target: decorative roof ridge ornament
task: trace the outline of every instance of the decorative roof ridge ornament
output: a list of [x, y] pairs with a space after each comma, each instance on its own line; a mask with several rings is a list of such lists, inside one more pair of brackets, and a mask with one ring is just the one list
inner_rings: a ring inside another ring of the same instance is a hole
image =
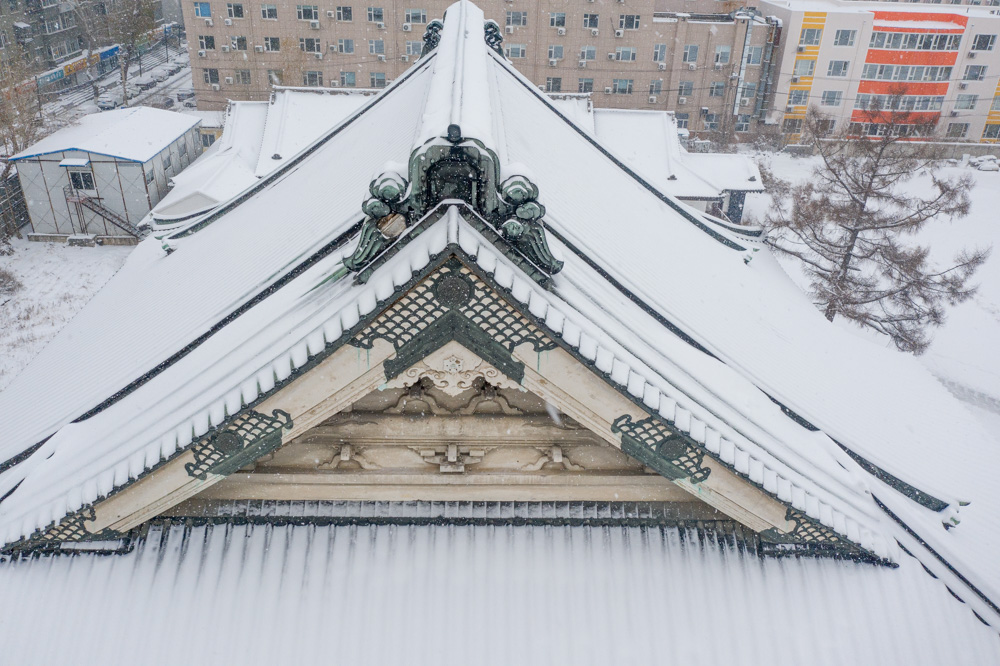
[[440, 42], [440, 33], [444, 26], [443, 21], [436, 19], [429, 22], [426, 27], [423, 37], [423, 45], [421, 53], [421, 57], [426, 56], [437, 47]]
[[361, 206], [366, 216], [355, 252], [344, 260], [344, 267], [353, 272], [360, 272], [429, 211], [445, 200], [462, 200], [477, 212], [510, 247], [547, 275], [552, 275], [562, 270], [563, 262], [556, 259], [549, 248], [542, 219], [547, 209], [538, 201], [539, 189], [527, 176], [515, 174], [500, 182], [499, 160], [495, 152], [478, 139], [463, 136], [459, 125], [450, 124], [444, 137], [433, 137], [412, 152], [408, 167], [409, 182], [397, 170], [387, 167], [370, 182], [370, 195]]
[[503, 35], [498, 23], [490, 19], [484, 22], [485, 41], [487, 45], [501, 57], [505, 56], [503, 49]]

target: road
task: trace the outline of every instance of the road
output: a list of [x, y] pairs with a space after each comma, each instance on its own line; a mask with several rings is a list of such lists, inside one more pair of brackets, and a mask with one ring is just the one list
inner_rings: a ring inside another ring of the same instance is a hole
[[[59, 126], [72, 122], [75, 118], [100, 111], [94, 103], [92, 87], [86, 86], [61, 94], [55, 99], [43, 105], [43, 112], [52, 124]], [[179, 72], [148, 90], [142, 92], [128, 103], [133, 106], [149, 104], [164, 96], [174, 97], [176, 106], [176, 93], [192, 86], [190, 65], [185, 65]], [[142, 70], [145, 74], [167, 61], [167, 56], [161, 44], [142, 56]], [[102, 90], [119, 87], [120, 71], [115, 69], [99, 79], [98, 83]], [[186, 55], [186, 46], [180, 49], [171, 45], [168, 56], [172, 59], [182, 54]], [[139, 77], [139, 66], [136, 61], [130, 67], [129, 81]]]

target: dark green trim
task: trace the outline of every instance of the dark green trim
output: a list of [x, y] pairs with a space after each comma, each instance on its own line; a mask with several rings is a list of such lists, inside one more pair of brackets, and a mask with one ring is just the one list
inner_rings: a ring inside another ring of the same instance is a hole
[[281, 410], [273, 410], [271, 417], [253, 410], [248, 411], [232, 421], [224, 428], [201, 440], [193, 449], [194, 461], [185, 465], [185, 470], [191, 477], [206, 480], [209, 474], [227, 476], [280, 447], [282, 442], [282, 429], [289, 430], [294, 426], [289, 414]]
[[949, 504], [901, 480], [834, 440], [834, 442], [860, 466], [866, 471], [913, 501], [935, 512], [939, 512], [947, 508]]

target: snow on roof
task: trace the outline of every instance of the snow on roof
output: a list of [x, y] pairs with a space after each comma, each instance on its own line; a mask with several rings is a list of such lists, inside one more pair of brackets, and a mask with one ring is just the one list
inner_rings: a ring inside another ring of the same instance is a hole
[[178, 111], [184, 114], [201, 119], [201, 128], [223, 128], [225, 124], [226, 111], [222, 110], [202, 110], [185, 108]]
[[59, 152], [75, 150], [98, 154], [139, 162], [146, 162], [199, 123], [199, 119], [180, 113], [141, 106], [102, 112], [81, 117], [77, 123], [53, 133], [11, 158], [12, 161]]
[[[975, 18], [996, 18], [995, 10], [987, 7], [964, 5], [957, 9], [954, 5], [937, 5], [923, 2], [917, 3], [904, 3], [891, 1], [875, 2], [864, 0], [764, 0], [762, 6], [781, 7], [797, 12], [805, 12], [820, 11], [834, 13], [869, 13], [878, 11], [899, 14], [938, 15], [950, 23], [947, 27], [951, 29], [955, 27], [954, 22], [961, 22], [962, 17]], [[910, 26], [914, 25], [910, 22], [906, 22]]]
[[151, 211], [153, 218], [162, 221], [185, 218], [208, 211], [243, 191], [257, 181], [254, 172], [259, 155], [265, 120], [269, 106], [267, 102], [230, 102], [223, 134], [211, 147], [186, 169], [172, 178], [173, 188]]
[[[6, 460], [55, 433], [31, 458], [0, 475], [0, 520], [0, 540], [11, 541], [122, 485], [238, 409], [315, 353], [316, 343], [347, 330], [392, 295], [453, 239], [529, 311], [546, 313], [547, 326], [607, 372], [620, 389], [646, 396], [661, 408], [699, 425], [707, 450], [763, 489], [878, 553], [899, 560], [896, 540], [921, 553], [921, 563], [962, 590], [969, 606], [990, 614], [967, 590], [997, 599], [1000, 583], [994, 557], [1000, 533], [1000, 499], [992, 476], [1000, 466], [1000, 450], [961, 405], [910, 356], [880, 349], [829, 324], [763, 249], [754, 257], [735, 235], [712, 230], [654, 184], [627, 171], [618, 159], [561, 115], [529, 81], [483, 46], [482, 13], [463, 2], [449, 9], [449, 22], [437, 50], [350, 120], [210, 218], [211, 224], [180, 239], [167, 257], [151, 242], [142, 243], [121, 271], [0, 395], [0, 411], [6, 418], [0, 460]], [[454, 211], [406, 245], [364, 285], [345, 278], [319, 289], [350, 247], [330, 246], [357, 223], [370, 178], [387, 162], [408, 160], [412, 148], [460, 123], [462, 134], [485, 142], [505, 165], [525, 165], [540, 190], [553, 250], [566, 260], [547, 291], [523, 276]], [[923, 508], [873, 477], [842, 451], [837, 444], [952, 506], [943, 515]], [[190, 350], [94, 416], [68, 424], [194, 342]], [[970, 518], [950, 534], [941, 527], [942, 518], [955, 518], [959, 500], [973, 500]], [[784, 415], [772, 398], [821, 429], [813, 432]], [[308, 260], [316, 262], [272, 293], [268, 288]], [[668, 322], [706, 349], [707, 354], [669, 331]], [[254, 298], [254, 304], [226, 324], [223, 319]]]
[[980, 666], [997, 663], [1000, 641], [910, 557], [897, 569], [811, 558], [761, 559], [743, 547], [700, 538], [694, 530], [671, 527], [319, 525], [247, 525], [155, 526], [132, 553], [112, 557], [89, 554], [29, 559], [0, 564], [0, 586], [8, 601], [0, 631], [5, 657], [11, 663], [116, 663], [137, 654], [147, 666], [213, 662], [253, 665], [282, 663], [413, 664], [649, 664], [673, 661], [703, 664], [805, 664], [827, 666], [848, 664]]

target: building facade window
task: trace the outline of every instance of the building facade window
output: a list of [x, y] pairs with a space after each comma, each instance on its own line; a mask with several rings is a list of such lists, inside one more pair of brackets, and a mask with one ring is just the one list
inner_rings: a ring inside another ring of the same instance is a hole
[[303, 85], [310, 87], [323, 87], [323, 75], [322, 71], [305, 71], [303, 74]]
[[384, 23], [384, 12], [383, 8], [379, 7], [367, 7], [367, 18], [368, 22], [373, 22], [377, 23], [380, 22]]
[[374, 55], [384, 55], [385, 49], [384, 40], [378, 39], [377, 40], [373, 39], [374, 40], [368, 40], [369, 54]]
[[195, 17], [204, 18], [211, 18], [211, 8], [210, 3], [206, 2], [194, 2], [194, 13]]
[[580, 59], [583, 60], [587, 60], [592, 61], [596, 59], [596, 46], [585, 46], [581, 48]]
[[689, 44], [684, 47], [684, 50], [682, 60], [685, 63], [694, 63], [697, 61], [698, 57], [699, 46]]
[[896, 50], [959, 50], [961, 43], [962, 35], [932, 34], [906, 33], [877, 31], [872, 33], [868, 48]]
[[425, 9], [406, 9], [404, 16], [404, 22], [408, 23], [423, 24], [427, 24], [427, 14]]
[[848, 73], [850, 62], [841, 60], [833, 60], [829, 63], [827, 76], [832, 77], [846, 77]]
[[319, 20], [319, 11], [318, 6], [312, 5], [297, 5], [296, 10], [296, 15], [298, 20]]
[[681, 97], [690, 97], [693, 93], [693, 89], [694, 81], [680, 81], [678, 88], [678, 95]]
[[219, 84], [219, 76], [218, 69], [212, 68], [203, 69], [203, 74], [204, 82], [208, 84]]
[[958, 94], [956, 98], [955, 109], [968, 110], [976, 109], [975, 108], [978, 102], [978, 95], [974, 94]]
[[748, 65], [760, 65], [762, 60], [763, 48], [762, 46], [752, 46], [747, 50], [746, 63]]
[[717, 114], [713, 113], [709, 113], [704, 115], [704, 129], [707, 131], [716, 131], [718, 128], [718, 118]]
[[984, 139], [996, 139], [1000, 138], [1000, 123], [987, 123], [984, 128], [984, 131], [982, 137]]
[[615, 60], [620, 61], [629, 61], [627, 62], [635, 61], [636, 57], [636, 49], [633, 47], [616, 47], [615, 52]]
[[653, 62], [664, 62], [666, 57], [666, 44], [655, 44], [653, 51]]
[[247, 51], [247, 38], [244, 36], [230, 36], [230, 48], [235, 51]]
[[842, 103], [842, 99], [843, 95], [842, 91], [832, 91], [828, 90], [823, 92], [821, 98], [821, 105], [824, 106], [839, 107]]
[[528, 13], [523, 11], [506, 11], [506, 25], [509, 26], [523, 27], [527, 26]]
[[725, 92], [725, 88], [726, 86], [725, 82], [711, 82], [709, 90], [709, 97], [723, 97]]
[[201, 50], [212, 50], [216, 49], [214, 36], [198, 36], [199, 48]]
[[300, 38], [299, 41], [300, 50], [309, 53], [318, 53], [322, 51], [321, 39], [317, 38]]
[[946, 136], [947, 138], [956, 139], [966, 138], [970, 124], [968, 123], [949, 123], [947, 127]]
[[583, 14], [583, 28], [594, 29], [599, 28], [599, 14]]
[[227, 14], [229, 18], [233, 18], [240, 19], [244, 18], [244, 8], [242, 4], [238, 3], [227, 3]]
[[813, 76], [816, 61], [807, 59], [796, 59], [793, 71], [795, 76]]
[[370, 73], [370, 87], [375, 88], [384, 88], [387, 84], [386, 74], [379, 72]]
[[998, 95], [993, 98], [991, 105], [991, 111], [1000, 111], [1000, 95]]
[[714, 64], [727, 64], [730, 62], [731, 48], [729, 45], [718, 45], [715, 47]]
[[689, 122], [689, 113], [675, 113], [675, 117], [678, 129], [687, 129]]
[[661, 79], [657, 79], [651, 81], [649, 85], [649, 95], [654, 95], [659, 96], [662, 92], [662, 88], [663, 82]]
[[344, 22], [353, 22], [353, 10], [351, 6], [337, 6], [335, 12], [336, 20]]
[[564, 47], [561, 45], [550, 45], [548, 48], [548, 58], [551, 60], [559, 60], [563, 59], [564, 55]]
[[796, 106], [803, 106], [808, 103], [809, 91], [807, 90], [792, 90], [789, 94], [789, 105]]
[[788, 118], [783, 121], [782, 128], [782, 132], [785, 134], [800, 134], [801, 132], [803, 120], [800, 118]]
[[277, 37], [265, 37], [263, 46], [265, 52], [276, 52], [280, 51], [280, 39]]
[[639, 30], [641, 26], [640, 15], [620, 15], [619, 20], [619, 28], [626, 30]]
[[338, 45], [337, 49], [339, 53], [350, 54], [355, 53], [354, 39], [349, 39], [342, 38], [338, 40]]
[[964, 73], [963, 80], [970, 81], [981, 81], [985, 79], [987, 67], [984, 65], [967, 65]]
[[511, 59], [524, 58], [526, 57], [526, 45], [522, 44], [510, 44], [507, 48], [507, 57]]
[[68, 174], [73, 188], [77, 190], [96, 190], [93, 173], [89, 171], [69, 171]]
[[633, 79], [613, 79], [612, 92], [614, 94], [631, 94], [633, 91]]
[[977, 51], [989, 51], [993, 50], [995, 45], [997, 36], [993, 35], [978, 34], [974, 36], [973, 41], [972, 50]]
[[406, 54], [412, 56], [417, 56], [421, 55], [423, 43], [420, 41], [408, 40], [406, 43]]
[[283, 74], [282, 70], [269, 69], [267, 72], [267, 78], [268, 82], [272, 85], [281, 85], [283, 80]]
[[741, 133], [750, 132], [750, 114], [741, 114], [737, 116], [734, 128], [736, 132]]
[[849, 30], [844, 29], [835, 31], [834, 46], [840, 46], [847, 47], [854, 46], [857, 32], [856, 30]]
[[566, 14], [562, 12], [555, 12], [549, 14], [550, 24], [549, 22], [550, 27], [565, 27], [566, 23]]
[[817, 46], [820, 44], [822, 33], [822, 29], [812, 28], [803, 28], [800, 34], [800, 38], [799, 45], [806, 46]]
[[578, 93], [586, 93], [593, 92], [593, 78], [579, 78], [578, 81]]
[[356, 87], [356, 76], [355, 72], [340, 72], [340, 82], [341, 86], [348, 87]]
[[278, 17], [276, 5], [272, 4], [265, 4], [261, 6], [261, 15], [262, 19], [267, 20], [277, 20]]
[[250, 85], [251, 81], [251, 71], [244, 69], [237, 69], [234, 73], [234, 80], [235, 84], [242, 85]]
[[546, 82], [545, 88], [546, 92], [555, 93], [561, 92], [561, 87], [562, 79], [559, 77], [547, 77]]
[[860, 78], [868, 80], [907, 81], [948, 81], [951, 77], [953, 68], [949, 66], [895, 65], [864, 64]]

